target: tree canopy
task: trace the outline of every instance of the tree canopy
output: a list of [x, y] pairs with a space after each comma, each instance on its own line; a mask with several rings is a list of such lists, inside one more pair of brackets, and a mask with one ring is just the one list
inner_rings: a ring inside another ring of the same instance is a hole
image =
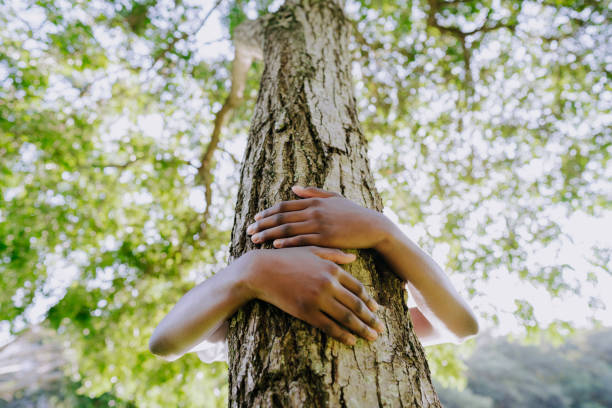
[[[205, 367], [192, 354], [171, 365], [151, 357], [146, 345], [153, 327], [184, 291], [224, 266], [238, 180], [238, 167], [259, 82], [262, 64], [255, 62], [247, 77], [244, 102], [236, 109], [208, 163], [204, 159], [216, 116], [231, 88], [231, 46], [233, 30], [244, 20], [276, 10], [282, 2], [262, 0], [205, 1], [99, 0], [71, 1], [0, 1], [0, 318], [3, 329], [16, 333], [42, 318], [65, 339], [76, 358], [68, 374], [82, 385], [79, 392], [92, 396], [110, 392], [123, 400], [152, 405], [222, 405], [228, 381], [223, 363]], [[423, 248], [435, 253], [454, 281], [462, 284], [488, 325], [499, 324], [502, 309], [486, 293], [486, 282], [501, 277], [534, 285], [556, 299], [571, 294], [585, 298], [595, 313], [605, 306], [592, 289], [610, 275], [611, 245], [596, 245], [585, 256], [590, 266], [580, 271], [557, 256], [543, 262], [538, 252], [561, 250], [570, 238], [559, 222], [577, 211], [597, 218], [610, 213], [612, 118], [610, 2], [606, 1], [404, 1], [364, 0], [348, 2], [346, 10], [353, 23], [354, 78], [361, 123], [370, 143], [372, 164], [386, 204]], [[517, 290], [512, 313], [528, 334], [568, 335], [574, 324], [563, 318], [541, 323], [532, 300]], [[447, 346], [430, 352], [434, 369], [441, 377], [457, 375], [461, 367]]]

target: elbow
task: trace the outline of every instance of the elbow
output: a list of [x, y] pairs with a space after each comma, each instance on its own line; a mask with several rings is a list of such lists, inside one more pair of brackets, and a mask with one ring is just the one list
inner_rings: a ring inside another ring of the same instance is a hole
[[468, 314], [467, 324], [466, 325], [469, 337], [472, 337], [478, 334], [479, 330], [480, 330], [478, 321], [472, 310], [470, 310]]
[[150, 352], [157, 356], [169, 361], [175, 360], [180, 356], [175, 354], [169, 342], [159, 336], [154, 333], [149, 341], [149, 348]]
[[160, 341], [154, 336], [152, 336], [149, 341], [148, 345], [149, 347], [149, 351], [153, 354], [159, 356], [163, 356], [164, 352], [164, 348], [162, 346]]
[[479, 325], [477, 319], [470, 313], [466, 318], [462, 326], [460, 331], [456, 335], [457, 339], [459, 343], [464, 342], [464, 341], [477, 335], [479, 331]]
[[150, 339], [148, 344], [150, 352], [158, 356], [162, 357], [166, 355], [167, 353], [167, 347], [165, 347], [164, 343], [159, 337], [154, 334]]

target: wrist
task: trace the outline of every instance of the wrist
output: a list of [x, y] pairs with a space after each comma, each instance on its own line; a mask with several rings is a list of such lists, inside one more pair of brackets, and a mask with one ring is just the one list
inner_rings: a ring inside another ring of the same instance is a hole
[[261, 297], [261, 284], [260, 286], [261, 277], [264, 266], [265, 255], [270, 250], [260, 249], [256, 249], [248, 252], [241, 256], [239, 259], [242, 264], [240, 268], [242, 272], [240, 276], [238, 286], [240, 291], [244, 294], [247, 302], [254, 299]]
[[397, 240], [398, 233], [399, 231], [395, 225], [385, 215], [381, 213], [377, 213], [380, 220], [378, 223], [379, 238], [373, 247], [379, 253], [383, 254], [389, 251]]
[[235, 261], [237, 276], [234, 283], [234, 290], [242, 300], [245, 303], [258, 297], [259, 292], [257, 284], [257, 275], [259, 274], [261, 253], [264, 250], [250, 250]]

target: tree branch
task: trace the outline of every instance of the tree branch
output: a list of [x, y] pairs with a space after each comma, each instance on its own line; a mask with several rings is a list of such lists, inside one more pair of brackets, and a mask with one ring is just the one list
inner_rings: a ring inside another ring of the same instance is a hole
[[506, 28], [510, 30], [514, 30], [518, 23], [514, 21], [510, 23], [503, 23], [499, 21], [492, 25], [489, 26], [491, 10], [490, 10], [483, 24], [478, 28], [465, 32], [459, 28], [454, 26], [444, 26], [439, 23], [436, 17], [436, 15], [443, 6], [453, 5], [460, 2], [446, 2], [439, 0], [429, 0], [429, 10], [427, 16], [427, 24], [437, 28], [441, 31], [449, 33], [456, 37], [464, 37], [475, 34], [479, 32], [491, 32], [502, 28]]
[[149, 69], [152, 69], [159, 60], [160, 60], [173, 49], [177, 42], [181, 40], [185, 40], [198, 34], [204, 26], [206, 22], [213, 12], [220, 4], [223, 0], [217, 0], [213, 6], [206, 15], [200, 23], [197, 28], [192, 34], [185, 32], [180, 35], [173, 38], [171, 42], [167, 44], [165, 48], [155, 57]]
[[235, 165], [239, 165], [240, 163], [240, 161], [234, 154], [227, 150], [222, 147], [218, 147], [219, 150], [224, 153], [227, 154]]
[[216, 115], [210, 140], [202, 156], [198, 174], [200, 180], [205, 189], [205, 196], [206, 204], [204, 224], [201, 228], [205, 229], [205, 225], [212, 201], [212, 191], [211, 186], [212, 182], [213, 160], [214, 153], [219, 144], [222, 128], [230, 118], [235, 108], [243, 102], [248, 71], [254, 59], [263, 59], [263, 23], [261, 19], [255, 20], [248, 20], [240, 24], [234, 31], [235, 54], [231, 72], [232, 83], [230, 92], [223, 105]]
[[[494, 24], [490, 25], [490, 17], [492, 9], [488, 12], [484, 22], [481, 26], [470, 31], [462, 31], [459, 27], [453, 26], [445, 26], [439, 23], [436, 17], [441, 8], [449, 5], [453, 5], [462, 2], [456, 1], [429, 0], [429, 9], [427, 15], [427, 24], [453, 36], [458, 40], [462, 48], [465, 74], [465, 80], [467, 84], [467, 89], [472, 90], [471, 59], [471, 49], [467, 46], [466, 37], [479, 33], [485, 33], [504, 28], [514, 31], [518, 24], [516, 20], [509, 23], [504, 23], [499, 21]], [[466, 96], [466, 105], [467, 103], [467, 94]]]
[[[115, 168], [124, 169], [128, 167], [145, 158], [147, 156], [140, 156], [128, 161], [124, 163], [93, 163], [89, 165], [88, 166], [88, 167], [99, 168]], [[82, 168], [87, 167], [85, 166], [81, 166]]]

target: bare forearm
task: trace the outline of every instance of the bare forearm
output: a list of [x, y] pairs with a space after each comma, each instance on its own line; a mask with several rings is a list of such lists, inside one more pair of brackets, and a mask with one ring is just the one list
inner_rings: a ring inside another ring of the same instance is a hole
[[[458, 341], [474, 334], [478, 331], [478, 325], [472, 310], [456, 291], [448, 278], [437, 263], [404, 234], [392, 222], [385, 222], [384, 227], [386, 238], [375, 247], [399, 277], [408, 282], [408, 286], [421, 312], [435, 327], [444, 329]], [[439, 339], [444, 337], [444, 333], [429, 333], [429, 337]]]
[[256, 215], [255, 222], [246, 229], [254, 244], [271, 240], [276, 248], [285, 248], [308, 245], [315, 245], [333, 248], [375, 248], [381, 253], [398, 276], [407, 282], [421, 313], [414, 316], [415, 329], [420, 337], [435, 342], [460, 340], [477, 332], [477, 323], [470, 308], [456, 291], [446, 276], [437, 264], [383, 215], [373, 210], [365, 208], [335, 193], [315, 187], [293, 186], [293, 192], [303, 199], [280, 202]]
[[229, 317], [244, 304], [250, 300], [250, 292], [245, 288], [242, 277], [252, 261], [251, 256], [247, 254], [234, 262], [226, 268], [197, 286], [183, 296], [171, 311], [159, 324], [155, 330], [150, 340], [149, 347], [153, 353], [169, 359], [177, 358], [210, 335]]
[[150, 348], [152, 352], [168, 359], [178, 358], [204, 339], [215, 341], [224, 340], [223, 322], [251, 299], [258, 299], [269, 303], [291, 315], [322, 330], [332, 337], [349, 345], [355, 344], [354, 333], [373, 342], [385, 328], [374, 313], [378, 306], [359, 281], [339, 266], [353, 261], [356, 257], [336, 249], [311, 247], [270, 250], [252, 250], [232, 263], [227, 268], [193, 289], [183, 297], [157, 327], [150, 340]]

